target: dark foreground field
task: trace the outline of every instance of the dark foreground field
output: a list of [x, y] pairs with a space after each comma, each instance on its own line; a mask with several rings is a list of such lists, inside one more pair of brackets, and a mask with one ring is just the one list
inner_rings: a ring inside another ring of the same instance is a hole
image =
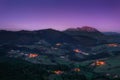
[[[118, 64], [114, 62], [110, 64], [113, 65], [111, 64], [116, 64], [116, 66], [111, 66], [114, 68], [109, 69], [107, 65], [105, 66], [99, 67], [94, 70], [93, 69], [93, 68], [86, 66], [84, 66], [90, 62], [88, 61], [80, 63], [82, 65], [77, 64], [63, 65], [58, 64], [56, 65], [45, 65], [29, 63], [29, 62], [18, 59], [7, 58], [3, 57], [5, 58], [1, 58], [0, 65], [0, 80], [120, 80], [119, 76], [118, 75], [120, 74], [120, 70], [119, 66], [117, 66]], [[117, 75], [109, 75], [111, 72], [111, 74], [118, 73]], [[104, 74], [107, 72], [109, 72], [109, 74]], [[108, 60], [108, 62], [110, 61], [112, 60]]]

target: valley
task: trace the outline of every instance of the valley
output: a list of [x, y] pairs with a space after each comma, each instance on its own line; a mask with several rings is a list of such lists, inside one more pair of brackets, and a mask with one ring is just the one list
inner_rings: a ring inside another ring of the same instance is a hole
[[[119, 64], [120, 56], [120, 37], [118, 37], [119, 34], [110, 35], [101, 32], [91, 27], [86, 27], [81, 28], [72, 29], [68, 29], [64, 31], [59, 31], [51, 29], [40, 30], [36, 31], [6, 31], [0, 31], [0, 38], [1, 36], [0, 43], [0, 72], [2, 79], [3, 80], [10, 80], [14, 78], [16, 78], [12, 80], [20, 80], [20, 79], [25, 80], [39, 80], [37, 79], [46, 80], [79, 80], [119, 80], [120, 78], [120, 62]], [[8, 79], [4, 76], [7, 75]], [[18, 79], [19, 77], [23, 77], [19, 79]], [[13, 76], [16, 75], [17, 77]], [[25, 77], [26, 74], [27, 77]], [[71, 76], [71, 78], [68, 77]], [[11, 72], [13, 71], [14, 73]]]

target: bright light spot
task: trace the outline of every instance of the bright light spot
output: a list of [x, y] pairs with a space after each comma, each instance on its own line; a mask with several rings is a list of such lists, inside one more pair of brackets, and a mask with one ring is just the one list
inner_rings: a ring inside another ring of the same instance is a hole
[[112, 44], [108, 44], [109, 47], [118, 47], [119, 45], [120, 44], [113, 43]]
[[76, 72], [80, 72], [80, 68], [74, 68], [75, 73]]
[[62, 44], [61, 43], [57, 43], [56, 46], [61, 46]]
[[58, 75], [59, 75], [63, 73], [63, 71], [59, 70], [54, 71], [54, 73]]
[[78, 49], [74, 49], [73, 51], [77, 53], [80, 53], [82, 51]]
[[30, 57], [28, 58], [34, 58], [38, 56], [38, 54], [32, 53], [31, 52], [28, 56]]
[[97, 66], [101, 66], [107, 64], [103, 61], [101, 61], [97, 60], [96, 63]]

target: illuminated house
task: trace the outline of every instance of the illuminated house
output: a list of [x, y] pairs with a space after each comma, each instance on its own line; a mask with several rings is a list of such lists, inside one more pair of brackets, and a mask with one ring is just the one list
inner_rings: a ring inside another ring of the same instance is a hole
[[78, 49], [74, 49], [73, 51], [77, 53], [78, 53], [82, 52]]
[[119, 45], [115, 43], [111, 43], [113, 44], [108, 44], [109, 47], [118, 47]]
[[28, 56], [30, 57], [28, 58], [34, 58], [38, 56], [38, 54], [32, 53], [31, 52]]
[[75, 73], [76, 72], [80, 72], [80, 68], [74, 68]]
[[61, 43], [57, 43], [56, 46], [61, 46], [62, 44]]
[[63, 71], [57, 70], [53, 72], [58, 75], [63, 74]]
[[106, 62], [97, 60], [96, 62], [96, 66], [101, 66], [106, 64], [104, 63]]
[[104, 61], [98, 60], [96, 61], [90, 65], [94, 66], [102, 66], [106, 64]]

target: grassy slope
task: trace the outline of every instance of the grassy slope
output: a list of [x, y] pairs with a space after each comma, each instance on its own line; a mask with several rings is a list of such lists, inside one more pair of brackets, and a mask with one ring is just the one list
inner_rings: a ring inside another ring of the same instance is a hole
[[[106, 58], [101, 60], [105, 60], [106, 64], [102, 66], [97, 67], [93, 70], [95, 70], [95, 72], [99, 72], [102, 73], [100, 72], [106, 73], [110, 73], [108, 74], [116, 75], [114, 74], [120, 75], [120, 65], [119, 60], [120, 62], [120, 56], [113, 56], [115, 57]], [[90, 61], [86, 61], [79, 63], [83, 66], [84, 66], [94, 61], [92, 60]]]

